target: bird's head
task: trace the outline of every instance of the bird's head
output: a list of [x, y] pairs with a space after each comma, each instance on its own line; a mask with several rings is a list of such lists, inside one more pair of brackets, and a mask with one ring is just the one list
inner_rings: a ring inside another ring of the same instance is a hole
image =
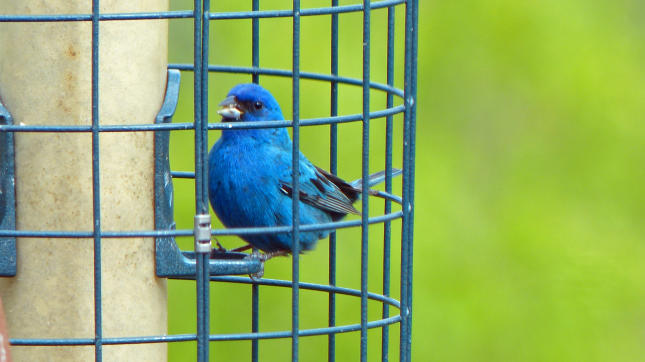
[[222, 122], [238, 122], [283, 120], [284, 118], [277, 102], [270, 92], [256, 84], [241, 84], [232, 88], [229, 92], [227, 98], [222, 101], [219, 105], [221, 108], [217, 111], [222, 117]]

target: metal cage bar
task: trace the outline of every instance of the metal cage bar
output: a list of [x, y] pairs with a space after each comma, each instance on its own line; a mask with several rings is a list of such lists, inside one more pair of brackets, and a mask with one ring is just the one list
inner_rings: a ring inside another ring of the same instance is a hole
[[[394, 58], [395, 6], [388, 7], [387, 20], [387, 61], [386, 76], [388, 86], [394, 87]], [[384, 296], [390, 296], [391, 252], [391, 221], [384, 222], [383, 241], [383, 284], [382, 288]], [[385, 186], [385, 192], [392, 193], [392, 179], [391, 175], [393, 167], [393, 116], [389, 114], [386, 118], [385, 161], [385, 169], [386, 173]], [[389, 327], [385, 325], [382, 329], [381, 344], [381, 361], [386, 362], [389, 357]], [[386, 94], [386, 108], [393, 107], [394, 96], [390, 93]], [[392, 209], [392, 205], [390, 200], [386, 198], [384, 208], [384, 213], [390, 213]], [[389, 318], [389, 305], [384, 303], [382, 311], [382, 318]]]
[[100, 26], [99, 21], [100, 5], [99, 0], [92, 0], [92, 98], [91, 102], [92, 114], [92, 167], [93, 209], [93, 234], [94, 242], [93, 246], [94, 258], [94, 312], [95, 334], [94, 344], [95, 346], [95, 361], [99, 362], [102, 361], [102, 350], [103, 338], [102, 325], [101, 260], [101, 214], [100, 210], [101, 200], [100, 195], [99, 128], [99, 37]]
[[[292, 43], [292, 70], [293, 74], [292, 81], [292, 116], [293, 120], [292, 129], [292, 182], [293, 186], [292, 191], [293, 195], [300, 195], [299, 177], [300, 121], [300, 0], [293, 0]], [[292, 362], [297, 362], [299, 358], [299, 318], [300, 274], [300, 251], [299, 236], [300, 222], [299, 207], [300, 202], [298, 196], [292, 199], [292, 223], [293, 227], [292, 238], [292, 333]]]
[[[12, 230], [16, 228], [15, 178], [14, 134], [10, 132], [0, 133], [0, 229]], [[16, 239], [15, 235], [0, 235], [0, 276], [5, 277], [12, 277], [16, 275], [17, 261]], [[13, 117], [0, 101], [0, 126], [13, 124]]]
[[[194, 62], [195, 72], [194, 76], [195, 138], [195, 183], [196, 215], [209, 215], [208, 198], [207, 146], [208, 131], [208, 59], [209, 23], [208, 16], [210, 9], [210, 0], [195, 0], [194, 5], [195, 14], [194, 19]], [[197, 356], [199, 361], [209, 361], [210, 307], [210, 296], [208, 262], [210, 247], [210, 239], [209, 246], [206, 250], [199, 253], [196, 246], [196, 261], [197, 273], [196, 277], [197, 307]]]
[[[252, 299], [251, 302], [252, 306], [251, 317], [252, 321], [251, 330], [252, 333], [259, 333], [259, 304], [260, 292], [258, 283], [252, 283], [251, 288]], [[259, 34], [259, 18], [252, 18], [252, 68], [259, 68], [260, 53]], [[257, 362], [259, 359], [259, 340], [254, 338], [251, 342], [251, 362]], [[259, 12], [259, 0], [252, 0], [252, 12]], [[252, 73], [252, 82], [258, 84], [259, 82], [259, 73]]]
[[413, 200], [411, 185], [413, 181], [413, 155], [408, 151], [414, 141], [413, 133], [416, 84], [415, 75], [411, 70], [416, 59], [413, 52], [416, 34], [414, 15], [417, 3], [413, 0], [409, 0], [406, 4], [405, 49], [404, 102], [406, 106], [406, 111], [404, 115], [404, 144], [410, 145], [404, 150], [403, 165], [404, 170], [403, 179], [403, 218], [401, 244], [401, 312], [402, 318], [400, 340], [400, 361], [407, 361], [411, 360], [411, 329], [412, 301], [411, 290], [412, 270], [410, 266], [412, 262], [412, 222]]
[[[338, 13], [331, 14], [331, 50], [330, 48], [331, 57], [330, 72], [333, 77], [338, 77], [339, 71], [339, 57], [338, 44], [339, 40], [338, 33]], [[328, 281], [330, 286], [335, 286], [337, 278], [337, 250], [336, 246], [337, 236], [335, 230], [329, 234], [329, 261], [328, 265], [329, 273]], [[336, 124], [330, 124], [330, 172], [335, 175], [338, 173], [338, 128]], [[330, 117], [334, 117], [338, 116], [338, 82], [330, 81]], [[328, 326], [333, 328], [336, 324], [336, 294], [332, 292], [328, 297]], [[335, 334], [328, 334], [328, 362], [335, 362], [336, 358], [336, 338]], [[331, 7], [339, 7], [338, 0], [332, 0]]]
[[369, 87], [370, 79], [370, 26], [371, 22], [370, 1], [364, 0], [363, 23], [363, 54], [362, 67], [363, 71], [362, 98], [362, 154], [361, 158], [362, 164], [362, 178], [364, 181], [362, 185], [362, 196], [361, 201], [362, 205], [361, 226], [361, 331], [360, 354], [361, 362], [367, 362], [367, 356], [368, 338], [367, 334], [368, 314], [368, 305], [367, 301], [368, 287], [367, 283], [368, 279], [369, 252], [368, 248], [369, 244], [368, 222], [369, 216], [369, 185], [366, 181], [369, 177], [369, 160], [370, 152], [369, 148], [370, 134], [370, 91]]
[[[408, 216], [409, 229], [408, 244], [409, 242], [408, 253], [408, 263], [402, 266], [402, 268], [407, 268], [409, 278], [407, 282], [409, 285], [407, 299], [407, 303], [410, 310], [409, 314], [412, 315], [412, 305], [413, 259], [414, 205], [415, 154], [416, 150], [416, 122], [417, 88], [418, 30], [418, 0], [410, 0], [409, 4], [412, 8], [411, 41], [410, 70], [409, 90], [412, 101], [409, 105], [410, 109], [410, 129], [409, 144], [407, 149], [409, 160], [409, 170], [408, 181], [410, 206], [410, 212]], [[409, 336], [407, 348], [408, 353], [407, 358], [411, 360], [412, 318], [408, 317], [406, 329]]]

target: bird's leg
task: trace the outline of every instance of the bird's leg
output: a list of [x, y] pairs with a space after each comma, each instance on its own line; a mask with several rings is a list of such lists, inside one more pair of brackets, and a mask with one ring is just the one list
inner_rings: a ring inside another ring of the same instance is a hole
[[242, 252], [248, 250], [252, 248], [252, 245], [248, 244], [231, 250], [233, 252]]
[[212, 249], [215, 250], [218, 252], [227, 252], [227, 249], [223, 247], [221, 243], [216, 239], [215, 240], [217, 247], [217, 249]]
[[222, 254], [228, 252], [228, 250], [222, 246], [222, 244], [215, 238], [214, 238], [217, 248], [213, 248], [211, 251], [210, 256], [210, 258], [215, 258], [215, 255], [220, 254]]
[[268, 261], [270, 259], [277, 256], [287, 256], [289, 253], [289, 251], [284, 250], [280, 250], [278, 251], [268, 252], [260, 255], [261, 260], [264, 262]]
[[253, 247], [249, 244], [233, 249], [229, 250], [223, 247], [221, 243], [215, 238], [214, 239], [217, 247], [212, 249], [211, 254], [211, 258], [215, 257], [214, 256], [214, 255], [219, 254], [231, 252], [242, 252], [248, 250], [252, 248]]

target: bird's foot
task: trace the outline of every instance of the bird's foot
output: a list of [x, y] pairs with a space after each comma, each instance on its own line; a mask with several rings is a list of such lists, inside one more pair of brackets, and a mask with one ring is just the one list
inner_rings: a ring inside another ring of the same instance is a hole
[[259, 259], [261, 264], [260, 269], [257, 273], [251, 274], [249, 275], [252, 280], [257, 281], [261, 279], [264, 274], [264, 266], [265, 262], [274, 257], [279, 256], [285, 256], [290, 253], [287, 251], [277, 251], [265, 253], [261, 253], [255, 248], [251, 254], [251, 257]]
[[259, 256], [262, 261], [265, 262], [277, 256], [286, 256], [290, 253], [289, 252], [284, 250], [279, 250], [281, 251], [276, 251], [260, 254], [260, 256]]
[[234, 249], [230, 249], [230, 250], [223, 247], [221, 243], [216, 239], [213, 240], [215, 240], [216, 248], [211, 249], [211, 258], [215, 258], [216, 255], [221, 254], [232, 252], [233, 253], [242, 252], [250, 249], [253, 247], [249, 244]]
[[210, 258], [214, 258], [217, 254], [222, 254], [228, 252], [228, 250], [222, 246], [222, 245], [216, 238], [215, 241], [217, 247], [212, 249], [210, 254]]
[[263, 256], [265, 255], [260, 253], [257, 249], [253, 249], [253, 251], [250, 255], [250, 257], [259, 259], [260, 261], [260, 270], [257, 272], [249, 275], [250, 278], [255, 281], [258, 281], [263, 277], [264, 273], [264, 264], [266, 260]]

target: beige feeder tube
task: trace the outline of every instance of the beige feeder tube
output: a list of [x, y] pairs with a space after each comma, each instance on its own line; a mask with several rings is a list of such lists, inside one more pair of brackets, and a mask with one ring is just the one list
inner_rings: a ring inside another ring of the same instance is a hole
[[[91, 22], [0, 23], [0, 97], [18, 125], [91, 125]], [[17, 275], [12, 278], [0, 278], [0, 295], [4, 303], [10, 338], [95, 338], [93, 239], [19, 238], [17, 242]], [[92, 146], [90, 133], [19, 133], [15, 135], [17, 226], [19, 230], [93, 231]], [[101, 21], [99, 43], [99, 107], [101, 124], [151, 124], [163, 101], [167, 72], [167, 20]], [[167, 300], [166, 281], [155, 277], [154, 240], [150, 238], [113, 239], [103, 237], [101, 241], [102, 315], [102, 337], [164, 335], [167, 330]], [[103, 231], [154, 230], [153, 132], [119, 132], [100, 134], [100, 175], [101, 227]], [[17, 1], [0, 1], [0, 14], [91, 14], [91, 1], [82, 0], [21, 0]], [[94, 345], [44, 347], [12, 346], [11, 351], [14, 361], [94, 361]], [[102, 345], [103, 361], [167, 361], [167, 346], [163, 344], [134, 344], [130, 345]], [[102, 0], [101, 13], [147, 12], [168, 10], [168, 0]]]

